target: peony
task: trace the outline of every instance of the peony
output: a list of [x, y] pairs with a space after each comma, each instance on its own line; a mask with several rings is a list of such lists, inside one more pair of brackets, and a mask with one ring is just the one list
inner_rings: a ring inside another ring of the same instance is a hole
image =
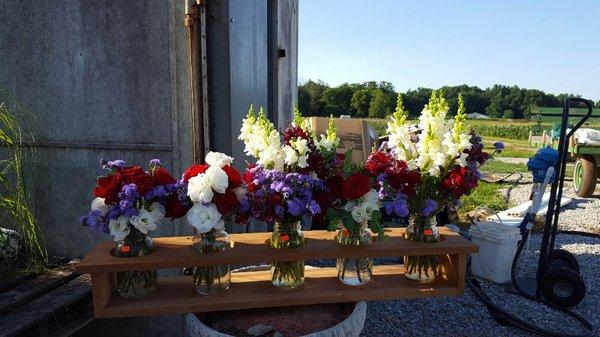
[[215, 194], [213, 199], [218, 211], [222, 214], [227, 214], [232, 212], [235, 208], [239, 206], [240, 202], [236, 194], [233, 189], [229, 189], [223, 194], [219, 193]]
[[154, 181], [156, 185], [166, 185], [175, 183], [176, 181], [168, 172], [165, 168], [161, 167], [156, 167], [156, 168], [152, 170], [152, 174]]
[[209, 166], [207, 165], [193, 165], [187, 169], [183, 176], [184, 181], [188, 182], [191, 178], [203, 173], [207, 170]]
[[187, 219], [189, 223], [197, 229], [199, 233], [204, 233], [208, 232], [214, 228], [220, 229], [224, 227], [224, 222], [221, 217], [221, 215], [218, 211], [216, 205], [212, 203], [206, 205], [198, 203], [191, 208], [187, 214]]
[[240, 187], [242, 184], [242, 177], [238, 171], [230, 165], [226, 165], [221, 168], [224, 170], [228, 177], [229, 181], [229, 187], [234, 188]]
[[228, 176], [226, 172], [221, 168], [217, 166], [210, 166], [205, 173], [207, 177], [211, 183], [212, 188], [218, 193], [224, 193], [228, 186], [229, 182]]
[[211, 182], [208, 176], [204, 173], [203, 173], [189, 179], [188, 185], [187, 194], [194, 203], [206, 203], [211, 202], [214, 195]]
[[92, 201], [91, 206], [91, 211], [98, 210], [102, 216], [106, 216], [109, 211], [110, 207], [105, 203], [105, 199], [100, 197], [97, 197]]
[[157, 223], [164, 219], [165, 215], [165, 208], [160, 203], [156, 202], [150, 205], [149, 207], [140, 209], [139, 214], [130, 218], [131, 224], [142, 233], [147, 234], [149, 230], [153, 230], [157, 228]]
[[345, 180], [342, 185], [343, 189], [342, 194], [345, 200], [354, 200], [359, 198], [366, 194], [371, 188], [370, 181], [368, 177], [360, 173], [354, 173]]
[[136, 184], [138, 192], [142, 195], [144, 195], [154, 187], [154, 182], [151, 176], [140, 167], [138, 166], [134, 166], [130, 167], [125, 167], [120, 171], [123, 176], [124, 184]]
[[114, 239], [114, 241], [118, 242], [124, 240], [130, 232], [129, 225], [129, 219], [122, 215], [117, 218], [109, 221], [109, 228], [110, 232]]
[[123, 179], [122, 175], [118, 172], [104, 177], [99, 178], [97, 182], [97, 186], [93, 190], [93, 194], [97, 197], [104, 198], [107, 204], [115, 204], [118, 200], [118, 195], [121, 190], [123, 183]]
[[185, 215], [188, 211], [188, 207], [179, 200], [178, 195], [174, 194], [167, 199], [165, 215], [166, 218], [175, 219], [179, 218]]
[[213, 152], [211, 151], [206, 155], [205, 160], [208, 165], [213, 166], [217, 166], [221, 168], [222, 168], [226, 165], [229, 165], [233, 163], [233, 158], [222, 153], [218, 152]]

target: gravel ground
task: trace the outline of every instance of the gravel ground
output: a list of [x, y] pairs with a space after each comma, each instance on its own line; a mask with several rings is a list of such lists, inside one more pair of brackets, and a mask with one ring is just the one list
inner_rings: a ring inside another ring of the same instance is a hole
[[[467, 287], [464, 296], [453, 298], [446, 298], [369, 302], [367, 320], [362, 336], [532, 336], [516, 328], [503, 327], [491, 318], [484, 306]], [[557, 237], [557, 246], [575, 254], [581, 266], [581, 273], [587, 285], [587, 294], [584, 300], [574, 310], [586, 318], [595, 326], [600, 328], [600, 314], [597, 304], [600, 300], [600, 269], [596, 267], [600, 262], [600, 239], [562, 234]], [[482, 285], [489, 296], [501, 307], [526, 319], [546, 328], [567, 333], [584, 332], [579, 324], [567, 316], [535, 302], [527, 300], [520, 296], [507, 293], [504, 287], [483, 281]], [[560, 229], [600, 232], [600, 198], [597, 192], [594, 198], [582, 199], [576, 198], [570, 190], [570, 185], [566, 182], [565, 191], [566, 196], [573, 198], [573, 202], [563, 208], [560, 218]], [[530, 250], [523, 253], [520, 265], [520, 275], [534, 275], [537, 262], [541, 235], [536, 234], [531, 237]], [[530, 184], [516, 186], [511, 192], [511, 201], [518, 203], [527, 200], [530, 190]]]

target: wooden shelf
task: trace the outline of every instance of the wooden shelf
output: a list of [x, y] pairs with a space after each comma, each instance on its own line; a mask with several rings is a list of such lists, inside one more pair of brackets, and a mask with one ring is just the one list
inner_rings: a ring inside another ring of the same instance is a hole
[[[232, 247], [224, 252], [199, 254], [191, 250], [191, 237], [156, 238], [157, 250], [152, 254], [137, 258], [118, 258], [110, 255], [114, 242], [103, 242], [94, 247], [78, 266], [79, 271], [91, 274], [95, 317], [125, 317], [147, 315], [161, 315], [194, 312], [248, 309], [253, 308], [369, 300], [381, 300], [441, 296], [455, 296], [463, 294], [467, 254], [477, 252], [478, 247], [455, 233], [441, 229], [443, 240], [437, 243], [419, 243], [406, 240], [402, 236], [405, 230], [396, 228], [387, 231], [388, 239], [377, 241], [367, 247], [343, 247], [333, 240], [335, 233], [324, 231], [306, 231], [306, 247], [296, 249], [274, 250], [265, 244], [271, 233], [231, 234]], [[278, 290], [271, 285], [269, 271], [233, 273], [231, 288], [223, 294], [203, 296], [194, 292], [192, 279], [188, 277], [158, 277], [158, 291], [146, 299], [122, 299], [115, 293], [116, 273], [123, 271], [177, 268], [226, 264], [240, 265], [285, 261], [320, 259], [333, 259], [341, 257], [419, 256], [419, 255], [436, 255], [440, 257], [439, 275], [433, 283], [423, 284], [407, 279], [403, 274], [405, 269], [400, 265], [375, 267], [372, 281], [360, 288], [343, 285], [337, 278], [335, 268], [306, 268], [306, 282], [301, 288], [291, 291]]]
[[232, 249], [212, 254], [199, 254], [191, 250], [191, 237], [178, 237], [158, 238], [154, 239], [158, 247], [156, 251], [149, 255], [137, 258], [118, 258], [109, 254], [114, 247], [116, 243], [109, 241], [103, 242], [94, 247], [78, 266], [78, 270], [85, 273], [94, 273], [152, 269], [180, 268], [198, 266], [226, 264], [256, 264], [269, 262], [320, 259], [332, 259], [340, 257], [368, 257], [397, 256], [435, 255], [446, 254], [464, 254], [476, 252], [478, 247], [455, 233], [442, 229], [440, 231], [444, 238], [440, 243], [422, 243], [405, 240], [402, 236], [405, 229], [395, 228], [387, 231], [388, 239], [376, 241], [370, 247], [344, 247], [338, 244], [333, 239], [335, 232], [319, 231], [306, 231], [306, 246], [301, 248], [275, 251], [266, 245], [266, 241], [270, 237], [270, 233], [231, 234]]
[[431, 283], [421, 284], [408, 279], [403, 275], [404, 267], [400, 265], [375, 266], [373, 280], [361, 288], [347, 286], [338, 281], [335, 268], [307, 268], [305, 282], [301, 288], [293, 291], [285, 291], [276, 289], [270, 284], [268, 271], [232, 273], [232, 287], [225, 293], [206, 296], [200, 295], [193, 290], [191, 277], [178, 277], [160, 278], [157, 292], [151, 297], [140, 299], [124, 299], [114, 295], [102, 310], [96, 312], [96, 317], [105, 317], [144, 316], [151, 315], [232, 310], [255, 308], [340, 302], [350, 302], [364, 300], [385, 300], [403, 298], [415, 298], [459, 295], [459, 291], [452, 280], [441, 278]]

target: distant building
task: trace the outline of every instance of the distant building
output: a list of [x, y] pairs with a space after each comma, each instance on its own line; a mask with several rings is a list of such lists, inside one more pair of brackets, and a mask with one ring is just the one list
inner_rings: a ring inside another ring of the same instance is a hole
[[474, 113], [470, 113], [466, 115], [468, 119], [489, 119], [490, 117], [484, 114], [479, 113], [475, 112]]

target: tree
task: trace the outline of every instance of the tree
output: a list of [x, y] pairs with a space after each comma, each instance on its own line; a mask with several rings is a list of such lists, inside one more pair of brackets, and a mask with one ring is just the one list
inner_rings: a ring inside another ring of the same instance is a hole
[[372, 118], [384, 118], [389, 115], [393, 111], [394, 105], [394, 99], [393, 94], [385, 92], [381, 89], [377, 89], [374, 93], [369, 108], [369, 112], [368, 116]]
[[355, 88], [347, 83], [342, 84], [342, 85], [325, 89], [322, 96], [320, 101], [324, 107], [324, 111], [326, 116], [332, 115], [337, 116], [350, 114], [351, 116], [353, 110], [351, 106], [351, 100], [355, 90]]
[[321, 101], [324, 91], [330, 87], [320, 80], [316, 81], [309, 80], [304, 84], [299, 86], [298, 97], [298, 101], [299, 108], [305, 115], [310, 116], [326, 116], [324, 107]]
[[503, 112], [502, 117], [504, 119], [513, 119], [514, 117], [514, 112], [512, 110], [508, 109]]
[[356, 110], [356, 117], [366, 117], [368, 116], [370, 104], [373, 97], [373, 89], [363, 88], [355, 91], [351, 99], [351, 107]]

